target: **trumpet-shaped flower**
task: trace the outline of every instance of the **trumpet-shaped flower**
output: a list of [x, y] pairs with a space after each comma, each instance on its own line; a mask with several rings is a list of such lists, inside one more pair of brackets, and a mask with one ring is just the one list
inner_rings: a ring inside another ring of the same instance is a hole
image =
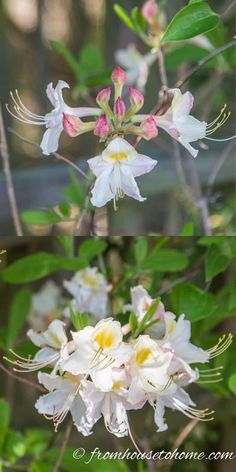
[[14, 369], [22, 372], [35, 371], [48, 366], [52, 366], [54, 371], [58, 369], [62, 360], [66, 358], [73, 348], [73, 343], [68, 343], [67, 337], [65, 331], [65, 323], [59, 320], [55, 320], [51, 322], [46, 331], [39, 333], [31, 329], [29, 330], [27, 334], [30, 339], [36, 346], [40, 347], [40, 349], [36, 354], [33, 359], [29, 358], [24, 358], [18, 355], [11, 350], [17, 359], [13, 361], [8, 360], [16, 366], [18, 366]]
[[50, 392], [39, 397], [35, 405], [37, 411], [53, 421], [56, 431], [69, 412], [71, 413], [74, 424], [79, 432], [86, 436], [90, 434], [91, 425], [89, 425], [86, 416], [86, 407], [80, 395], [81, 385], [81, 377], [72, 375], [67, 373], [63, 376], [56, 375], [39, 372], [38, 377], [39, 382]]
[[84, 374], [86, 378], [89, 374], [95, 385], [104, 391], [111, 389], [112, 383], [112, 367], [119, 367], [123, 364], [129, 361], [132, 350], [131, 346], [122, 342], [123, 336], [120, 323], [110, 318], [99, 321], [95, 327], [89, 326], [78, 332], [72, 333], [73, 340], [75, 344], [75, 350], [62, 364], [62, 369], [75, 375]]
[[168, 371], [173, 355], [172, 353], [166, 352], [148, 335], [140, 335], [133, 343], [133, 354], [130, 361], [130, 369], [132, 378], [129, 393], [128, 400], [132, 403], [136, 403], [147, 397], [147, 393], [157, 393], [165, 390], [168, 386], [171, 380]]
[[64, 114], [71, 115], [77, 117], [96, 116], [101, 114], [101, 110], [98, 108], [91, 108], [87, 107], [83, 108], [70, 108], [64, 101], [62, 91], [65, 88], [69, 88], [69, 85], [65, 82], [59, 79], [57, 86], [54, 88], [52, 83], [49, 84], [46, 90], [47, 96], [53, 106], [53, 110], [45, 115], [38, 115], [33, 113], [25, 107], [19, 95], [18, 91], [16, 91], [16, 97], [11, 93], [14, 104], [14, 113], [10, 110], [7, 104], [7, 108], [11, 115], [23, 123], [32, 125], [45, 126], [47, 129], [44, 135], [40, 146], [43, 152], [43, 154], [48, 155], [57, 151], [61, 134], [63, 130], [63, 122]]
[[103, 274], [98, 272], [97, 268], [87, 268], [76, 273], [70, 281], [64, 281], [64, 286], [73, 297], [72, 306], [75, 311], [86, 312], [93, 314], [96, 319], [100, 319], [108, 314], [109, 309], [108, 294], [112, 290], [112, 285], [108, 284]]
[[151, 171], [158, 162], [144, 155], [138, 154], [134, 147], [132, 146], [125, 140], [117, 137], [110, 142], [106, 149], [102, 152], [101, 156], [96, 156], [88, 161], [89, 167], [97, 178], [92, 193], [92, 204], [97, 207], [103, 207], [109, 200], [114, 200], [114, 207], [117, 208], [116, 204], [119, 198], [123, 198], [125, 194], [139, 201], [143, 201], [146, 199], [141, 196], [135, 178]]
[[197, 157], [198, 151], [191, 146], [190, 143], [206, 137], [207, 125], [206, 121], [201, 122], [190, 114], [193, 105], [194, 99], [193, 95], [189, 92], [182, 94], [180, 89], [173, 89], [169, 91], [173, 94], [172, 104], [164, 115], [156, 117], [156, 123], [158, 127], [162, 128], [170, 134], [173, 138], [178, 140], [192, 155], [193, 157]]
[[[81, 391], [81, 395], [87, 408], [86, 412], [89, 424], [94, 424], [103, 416], [106, 429], [111, 433], [119, 437], [127, 436], [129, 432], [129, 426], [127, 414], [127, 409], [135, 409], [135, 406], [130, 404], [127, 400], [129, 383], [130, 379], [125, 369], [121, 368], [113, 368], [111, 374], [112, 382], [111, 389], [105, 392], [97, 388], [92, 382], [88, 381], [83, 382], [83, 390]], [[135, 405], [140, 408], [143, 404]]]
[[183, 360], [188, 364], [195, 363], [206, 363], [209, 359], [209, 353], [198, 347], [194, 345], [190, 342], [191, 332], [191, 326], [190, 321], [185, 319], [185, 315], [181, 315], [176, 321], [174, 313], [166, 312], [164, 318], [166, 329], [165, 335], [161, 342], [163, 347], [167, 349], [170, 348], [176, 357]]

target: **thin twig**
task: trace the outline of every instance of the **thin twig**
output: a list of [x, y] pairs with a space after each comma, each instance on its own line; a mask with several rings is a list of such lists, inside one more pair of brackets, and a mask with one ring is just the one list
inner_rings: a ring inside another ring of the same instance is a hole
[[7, 187], [7, 191], [10, 205], [13, 222], [15, 230], [17, 236], [23, 236], [23, 232], [22, 229], [19, 215], [14, 187], [12, 175], [11, 173], [9, 152], [7, 143], [5, 130], [1, 106], [0, 107], [0, 151], [2, 156], [3, 162], [3, 169], [5, 174]]
[[73, 423], [72, 420], [70, 420], [66, 428], [63, 440], [61, 446], [59, 454], [56, 462], [53, 468], [53, 471], [51, 472], [58, 472], [66, 449], [70, 436], [72, 428]]
[[221, 47], [213, 51], [204, 58], [199, 61], [198, 62], [194, 67], [190, 69], [188, 73], [185, 76], [185, 77], [177, 81], [177, 82], [174, 87], [181, 88], [184, 84], [184, 83], [190, 79], [190, 77], [200, 70], [205, 64], [215, 57], [234, 45], [236, 45], [236, 41], [235, 39]]
[[[56, 159], [64, 161], [66, 163], [72, 167], [76, 170], [87, 180], [89, 180], [89, 179], [86, 173], [75, 164], [71, 161], [60, 154], [56, 153], [52, 153], [52, 154]], [[24, 142], [33, 146], [38, 149], [41, 149], [39, 144], [25, 138], [21, 136], [21, 135], [11, 128], [8, 128], [9, 133], [10, 132], [19, 139], [23, 142]]]
[[[174, 442], [171, 452], [172, 453], [182, 445], [185, 440], [192, 431], [195, 428], [199, 421], [198, 419], [194, 419], [190, 421], [186, 426], [180, 433]], [[171, 469], [174, 462], [174, 455], [170, 460], [167, 467], [166, 472], [169, 472]]]
[[168, 87], [168, 81], [167, 76], [164, 59], [164, 55], [161, 47], [158, 52], [158, 60], [160, 76], [161, 81], [163, 86]]
[[40, 391], [41, 392], [45, 393], [47, 391], [43, 387], [31, 381], [19, 376], [16, 374], [15, 374], [10, 370], [8, 370], [0, 361], [0, 369], [4, 371], [5, 373], [13, 378], [14, 378], [20, 382], [30, 386]]
[[234, 147], [235, 143], [234, 141], [231, 141], [225, 149], [224, 151], [218, 160], [218, 161], [214, 167], [213, 168], [208, 180], [207, 190], [206, 194], [208, 198], [209, 197], [212, 191], [212, 188], [215, 182], [217, 176], [220, 170], [224, 164], [229, 155], [231, 151]]
[[232, 8], [236, 6], [236, 4], [235, 0], [234, 1], [230, 3], [226, 9], [222, 12], [221, 17], [222, 20], [225, 20], [228, 16], [232, 9]]

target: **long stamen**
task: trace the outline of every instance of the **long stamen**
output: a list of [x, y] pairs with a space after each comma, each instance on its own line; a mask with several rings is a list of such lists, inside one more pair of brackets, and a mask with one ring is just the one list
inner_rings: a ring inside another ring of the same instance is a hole
[[15, 366], [19, 367], [19, 369], [13, 368], [14, 371], [19, 372], [32, 372], [48, 366], [49, 365], [53, 364], [59, 357], [59, 353], [58, 352], [56, 353], [46, 360], [42, 361], [38, 361], [31, 358], [32, 357], [25, 358], [21, 356], [20, 356], [12, 350], [9, 351], [14, 354], [17, 359], [15, 360], [10, 359], [6, 357], [3, 358]]
[[41, 126], [44, 126], [45, 124], [44, 122], [40, 122], [39, 124], [39, 122], [23, 119], [22, 119], [11, 111], [8, 104], [6, 104], [6, 108], [10, 115], [19, 121], [25, 124], [29, 124]]
[[[19, 103], [24, 110], [31, 116], [38, 118], [44, 119], [45, 117], [43, 115], [39, 115], [31, 112], [23, 103], [19, 95], [19, 93], [17, 89], [15, 91], [17, 99], [18, 99]], [[17, 106], [17, 103], [12, 92], [10, 92], [11, 95], [13, 99]]]
[[213, 125], [220, 119], [226, 108], [226, 103], [221, 110], [218, 116], [211, 122], [207, 124], [207, 128], [209, 128]]
[[225, 333], [222, 337], [220, 337], [218, 342], [216, 345], [206, 351], [209, 353], [209, 359], [211, 359], [220, 355], [231, 345], [233, 338], [233, 336], [230, 332], [227, 336]]
[[19, 105], [14, 105], [14, 109], [17, 114], [23, 119], [31, 121], [35, 120], [36, 123], [40, 123], [45, 124], [45, 119], [43, 118], [38, 118], [30, 115], [25, 111], [20, 108]]
[[197, 419], [201, 421], [210, 421], [214, 419], [213, 417], [207, 418], [208, 416], [213, 414], [214, 412], [215, 411], [210, 411], [208, 408], [203, 410], [199, 410], [191, 407], [183, 403], [179, 400], [175, 398], [174, 399], [174, 406], [175, 406], [183, 413], [190, 418], [195, 419]]
[[224, 110], [225, 112], [226, 104], [222, 109], [218, 117], [213, 121], [207, 125], [206, 137], [212, 134], [218, 129], [225, 124], [231, 114], [231, 112], [225, 113]]

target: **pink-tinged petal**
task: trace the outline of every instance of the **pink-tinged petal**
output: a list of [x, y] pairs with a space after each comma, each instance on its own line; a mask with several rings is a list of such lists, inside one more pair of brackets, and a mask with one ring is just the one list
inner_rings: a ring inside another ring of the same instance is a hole
[[112, 77], [112, 82], [115, 84], [119, 84], [123, 85], [126, 81], [126, 74], [122, 68], [118, 66], [113, 70], [112, 74], [111, 79]]
[[137, 177], [142, 175], [148, 173], [153, 170], [153, 169], [157, 164], [159, 162], [149, 157], [144, 155], [138, 154], [137, 158], [133, 160], [129, 161], [128, 160], [121, 166], [126, 166], [131, 170], [133, 177]]
[[121, 187], [124, 193], [128, 196], [137, 200], [141, 202], [146, 200], [146, 198], [142, 197], [139, 190], [138, 186], [132, 174], [131, 170], [129, 170], [126, 166], [126, 170], [122, 165], [120, 170], [121, 178]]
[[84, 436], [88, 436], [92, 433], [91, 431], [93, 424], [89, 423], [86, 416], [86, 408], [84, 403], [80, 396], [81, 395], [77, 395], [74, 400], [70, 409], [74, 424], [79, 432]]
[[99, 116], [102, 112], [103, 111], [99, 108], [86, 107], [82, 107], [74, 108], [69, 106], [64, 103], [62, 109], [63, 112], [80, 118], [84, 117], [93, 116]]
[[113, 166], [111, 165], [110, 164], [108, 168], [106, 165], [106, 170], [103, 171], [97, 179], [93, 188], [92, 192], [92, 196], [91, 200], [92, 204], [96, 207], [103, 207], [107, 203], [114, 198], [114, 194], [112, 190], [113, 180]]
[[44, 134], [40, 146], [44, 155], [50, 155], [50, 154], [55, 152], [58, 150], [60, 137], [63, 130], [63, 126], [62, 123], [57, 126], [52, 128], [47, 129], [47, 130]]
[[113, 168], [113, 164], [112, 163], [110, 164], [106, 161], [103, 160], [101, 156], [96, 156], [96, 157], [89, 159], [87, 162], [91, 170], [96, 177], [98, 177], [109, 168], [111, 169]]
[[185, 115], [189, 115], [193, 105], [194, 99], [193, 95], [188, 91], [182, 95], [181, 91], [179, 89], [175, 89], [175, 95], [172, 104], [174, 119]]

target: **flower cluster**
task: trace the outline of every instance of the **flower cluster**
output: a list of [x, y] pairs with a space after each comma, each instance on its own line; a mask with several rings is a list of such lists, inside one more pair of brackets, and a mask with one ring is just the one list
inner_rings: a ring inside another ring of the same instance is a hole
[[[183, 314], [177, 318], [173, 313], [166, 311], [160, 300], [153, 300], [142, 286], [131, 288], [131, 304], [124, 307], [125, 312], [131, 309], [137, 320], [137, 326], [134, 331], [130, 325], [123, 325], [111, 317], [100, 320], [95, 326], [87, 326], [77, 331], [72, 331], [70, 340], [65, 331], [65, 323], [60, 320], [53, 320], [46, 331], [39, 333], [29, 329], [28, 336], [39, 349], [33, 358], [24, 358], [14, 353], [17, 359], [11, 360], [16, 370], [23, 372], [40, 370], [37, 381], [44, 386], [46, 392], [36, 402], [36, 409], [47, 418], [52, 418], [56, 431], [69, 412], [77, 429], [84, 436], [91, 434], [94, 426], [102, 416], [107, 430], [118, 437], [128, 436], [132, 437], [128, 417], [128, 411], [141, 409], [147, 402], [154, 409], [154, 420], [158, 431], [165, 431], [168, 427], [165, 418], [165, 409], [170, 408], [184, 413], [187, 417], [205, 421], [211, 420], [213, 412], [208, 409], [198, 409], [184, 388], [195, 382], [208, 382], [220, 380], [220, 369], [200, 369], [192, 364], [205, 364], [221, 353], [232, 343], [232, 334], [222, 336], [216, 346], [206, 351], [190, 343], [191, 325]], [[77, 296], [73, 279], [69, 287], [74, 296]], [[44, 367], [52, 369], [50, 373], [41, 371]]]
[[[109, 200], [114, 200], [114, 208], [117, 209], [117, 201], [126, 195], [140, 201], [145, 201], [141, 194], [134, 178], [150, 172], [156, 165], [158, 161], [137, 152], [134, 146], [125, 139], [127, 135], [149, 140], [157, 137], [159, 128], [161, 128], [180, 143], [196, 158], [198, 151], [189, 144], [200, 139], [207, 138], [227, 120], [229, 114], [225, 113], [225, 106], [221, 111], [220, 115], [211, 123], [202, 122], [190, 115], [194, 99], [190, 92], [181, 93], [180, 89], [169, 89], [169, 95], [173, 99], [169, 108], [163, 115], [143, 114], [138, 114], [144, 104], [144, 97], [140, 90], [129, 87], [128, 96], [128, 107], [125, 103], [123, 92], [127, 79], [126, 74], [120, 67], [116, 67], [112, 73], [111, 78], [114, 86], [113, 105], [111, 101], [112, 90], [109, 86], [98, 93], [96, 100], [98, 107], [88, 107], [72, 108], [65, 103], [62, 93], [63, 89], [70, 87], [67, 83], [60, 80], [55, 88], [50, 83], [47, 88], [47, 95], [53, 106], [53, 110], [45, 115], [38, 115], [31, 112], [23, 103], [17, 90], [15, 94], [11, 93], [14, 106], [14, 113], [7, 104], [8, 111], [21, 122], [32, 125], [45, 126], [46, 130], [40, 146], [44, 154], [48, 155], [57, 151], [61, 134], [63, 129], [70, 137], [74, 138], [84, 133], [91, 132], [105, 143], [105, 149], [99, 155], [88, 160], [88, 164], [96, 179], [92, 192], [92, 204], [97, 207], [103, 207]], [[85, 121], [80, 118], [92, 117], [92, 121]]]

